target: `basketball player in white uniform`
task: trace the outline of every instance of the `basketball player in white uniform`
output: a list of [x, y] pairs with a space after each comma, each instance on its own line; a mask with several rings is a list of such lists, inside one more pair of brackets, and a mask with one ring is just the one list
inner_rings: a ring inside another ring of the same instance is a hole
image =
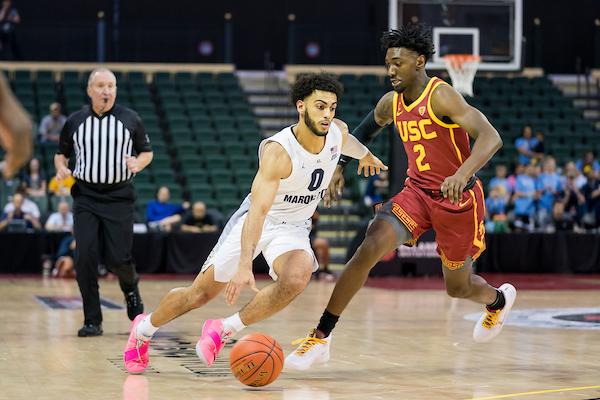
[[[299, 122], [264, 140], [259, 147], [260, 166], [253, 182], [251, 192], [226, 225], [217, 244], [204, 264], [200, 273], [191, 286], [174, 289], [165, 296], [155, 311], [148, 315], [142, 314], [134, 320], [124, 355], [126, 369], [132, 373], [142, 373], [147, 367], [149, 342], [158, 327], [191, 310], [202, 306], [215, 297], [224, 289], [229, 306], [235, 302], [244, 286], [249, 285], [257, 294], [242, 310], [229, 318], [206, 321], [196, 348], [198, 355], [207, 366], [211, 366], [226, 341], [247, 326], [266, 318], [282, 309], [304, 290], [318, 265], [309, 241], [310, 219], [329, 184], [341, 153], [359, 159], [359, 173], [363, 170], [366, 177], [388, 168], [353, 136], [349, 134], [346, 124], [334, 118], [338, 98], [343, 89], [340, 83], [330, 75], [322, 73], [301, 77], [291, 86], [290, 99], [299, 112]], [[259, 291], [256, 287], [252, 269], [252, 261], [262, 251], [275, 282]]]

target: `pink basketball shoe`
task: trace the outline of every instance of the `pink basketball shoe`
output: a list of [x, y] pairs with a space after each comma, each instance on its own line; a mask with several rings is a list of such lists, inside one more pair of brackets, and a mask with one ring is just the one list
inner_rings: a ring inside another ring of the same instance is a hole
[[148, 349], [150, 340], [144, 341], [137, 339], [135, 333], [136, 327], [143, 318], [147, 316], [147, 314], [139, 314], [134, 318], [129, 338], [124, 351], [124, 359], [126, 370], [133, 374], [139, 374], [145, 371], [149, 362]]

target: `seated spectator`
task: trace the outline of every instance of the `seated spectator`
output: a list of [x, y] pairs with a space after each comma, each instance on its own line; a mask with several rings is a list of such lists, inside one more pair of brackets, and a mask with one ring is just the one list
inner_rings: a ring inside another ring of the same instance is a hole
[[[23, 186], [19, 186], [16, 190], [15, 194], [21, 194], [23, 199], [22, 204], [22, 209], [24, 213], [30, 214], [33, 218], [37, 219], [39, 224], [39, 219], [41, 214], [39, 208], [37, 204], [31, 200], [27, 198], [27, 189]], [[4, 208], [3, 213], [9, 213], [15, 211], [14, 204], [11, 199], [11, 202], [7, 203]]]
[[519, 233], [524, 231], [533, 232], [535, 227], [534, 219], [536, 194], [536, 184], [534, 176], [534, 167], [531, 163], [525, 166], [525, 172], [517, 177], [515, 185], [515, 220], [514, 224], [515, 228], [515, 232]]
[[317, 223], [319, 219], [319, 213], [317, 208], [311, 217], [311, 231], [309, 236], [312, 248], [318, 263], [318, 269], [314, 272], [314, 277], [320, 280], [331, 281], [335, 281], [335, 275], [328, 269], [330, 258], [329, 244], [326, 238], [317, 237]]
[[181, 214], [185, 209], [189, 208], [189, 202], [184, 202], [183, 205], [177, 205], [169, 203], [170, 192], [167, 186], [161, 186], [157, 192], [157, 199], [149, 202], [146, 209], [147, 223], [149, 228], [159, 230], [170, 231], [179, 224], [182, 218]]
[[491, 179], [487, 189], [491, 192], [492, 187], [498, 187], [499, 193], [501, 198], [506, 205], [509, 202], [512, 191], [510, 183], [506, 176], [507, 172], [507, 167], [503, 164], [498, 164], [495, 168], [495, 177]]
[[58, 142], [60, 138], [60, 134], [63, 127], [66, 122], [67, 117], [61, 113], [61, 105], [58, 103], [52, 103], [49, 108], [50, 110], [50, 114], [43, 117], [41, 121], [39, 129], [40, 141], [43, 144], [49, 141], [52, 142]]
[[52, 276], [58, 278], [75, 278], [76, 276], [74, 265], [74, 254], [76, 246], [75, 236], [69, 235], [62, 240], [56, 255], [56, 260], [55, 265], [52, 271]]
[[587, 182], [584, 186], [581, 191], [585, 198], [586, 202], [586, 214], [582, 220], [582, 224], [594, 229], [600, 221], [600, 203], [599, 199], [600, 195], [600, 182], [597, 178], [596, 173], [590, 165], [586, 165], [584, 168], [584, 172], [587, 178]]
[[0, 231], [5, 230], [12, 221], [21, 220], [25, 221], [25, 225], [27, 229], [41, 229], [41, 225], [38, 218], [33, 217], [31, 213], [24, 211], [23, 207], [24, 201], [23, 194], [19, 193], [15, 193], [11, 202], [12, 206], [12, 211], [8, 212], [4, 212], [0, 218]]
[[519, 154], [519, 162], [522, 164], [527, 164], [532, 163], [533, 159], [537, 159], [541, 158], [544, 154], [536, 153], [535, 148], [538, 143], [537, 139], [532, 137], [532, 128], [529, 126], [525, 126], [522, 132], [522, 136], [516, 139], [515, 146]]
[[364, 199], [366, 205], [370, 206], [374, 203], [376, 203], [388, 198], [389, 188], [389, 175], [388, 171], [381, 171], [380, 174], [371, 177], [367, 186]]
[[553, 231], [556, 232], [579, 232], [579, 228], [577, 224], [572, 215], [566, 212], [563, 202], [557, 201], [553, 204], [553, 218], [554, 222]]
[[597, 178], [600, 173], [600, 164], [595, 158], [594, 154], [592, 150], [588, 150], [583, 153], [582, 158], [576, 161], [575, 165], [578, 170], [583, 173], [587, 176], [585, 172], [585, 167], [590, 166], [595, 171]]
[[48, 231], [59, 231], [68, 232], [72, 230], [73, 226], [73, 215], [70, 209], [69, 203], [65, 201], [60, 201], [57, 207], [58, 211], [51, 214], [48, 219], [45, 225], [45, 229]]
[[554, 203], [563, 190], [560, 176], [556, 172], [556, 162], [552, 156], [546, 156], [542, 161], [542, 166], [543, 172], [537, 177], [536, 184], [537, 196], [539, 199], [537, 209], [537, 220], [541, 228], [544, 229], [553, 226], [552, 216]]
[[574, 183], [576, 187], [580, 189], [587, 183], [587, 179], [583, 173], [577, 169], [575, 162], [570, 161], [565, 164], [564, 173], [562, 179], [562, 183], [563, 187], [566, 187], [567, 180], [570, 173], [574, 178]]
[[40, 163], [38, 159], [35, 158], [31, 159], [27, 168], [27, 172], [24, 176], [22, 182], [26, 189], [29, 197], [46, 197], [47, 183], [47, 178], [45, 172], [40, 170]]
[[497, 186], [492, 186], [489, 195], [485, 200], [485, 222], [486, 230], [493, 232], [506, 232], [506, 204], [504, 199], [500, 194], [506, 190], [503, 186], [499, 185]]
[[197, 201], [192, 206], [192, 210], [183, 217], [181, 228], [182, 231], [187, 232], [199, 233], [204, 232], [215, 232], [218, 228], [218, 222], [214, 220], [213, 216], [207, 213], [206, 206], [202, 201]]
[[[563, 206], [563, 213], [569, 214], [571, 218], [575, 221], [577, 225], [580, 225], [582, 216], [585, 212], [586, 201], [585, 197], [575, 183], [578, 172], [576, 169], [568, 173], [565, 185], [563, 190], [562, 197], [560, 200]], [[573, 167], [574, 169], [574, 162]]]

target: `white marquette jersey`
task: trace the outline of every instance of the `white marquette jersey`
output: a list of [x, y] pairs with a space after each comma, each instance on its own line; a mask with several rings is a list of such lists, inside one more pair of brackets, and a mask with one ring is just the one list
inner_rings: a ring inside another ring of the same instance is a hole
[[293, 224], [299, 223], [309, 220], [312, 216], [319, 202], [323, 197], [337, 165], [341, 153], [343, 141], [342, 133], [337, 125], [333, 121], [329, 129], [324, 146], [319, 154], [311, 154], [299, 144], [292, 130], [292, 126], [286, 128], [274, 135], [263, 140], [259, 147], [259, 161], [261, 161], [264, 147], [268, 142], [274, 141], [280, 144], [288, 153], [292, 162], [292, 171], [289, 177], [282, 179], [272, 206], [267, 215], [268, 220]]

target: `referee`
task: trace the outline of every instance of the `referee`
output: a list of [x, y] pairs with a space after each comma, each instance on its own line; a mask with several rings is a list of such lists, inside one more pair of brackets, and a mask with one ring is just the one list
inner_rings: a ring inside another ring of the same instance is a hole
[[[72, 174], [77, 181], [72, 188], [74, 223], [74, 233], [76, 241], [75, 264], [78, 285], [83, 299], [84, 325], [77, 334], [82, 337], [103, 335], [98, 279], [99, 248], [108, 267], [119, 279], [120, 286], [125, 295], [128, 317], [132, 320], [144, 310], [138, 287], [139, 276], [136, 271], [136, 265], [130, 253], [132, 245], [135, 202], [136, 197], [131, 178], [149, 164], [153, 156], [152, 149], [138, 114], [132, 110], [115, 104], [117, 88], [115, 75], [109, 69], [96, 69], [89, 75], [87, 91], [92, 104], [70, 115], [61, 133], [59, 147], [55, 156], [56, 178], [60, 182]], [[68, 159], [75, 155], [75, 165], [72, 172], [68, 167]], [[137, 157], [132, 154], [135, 149]]]

